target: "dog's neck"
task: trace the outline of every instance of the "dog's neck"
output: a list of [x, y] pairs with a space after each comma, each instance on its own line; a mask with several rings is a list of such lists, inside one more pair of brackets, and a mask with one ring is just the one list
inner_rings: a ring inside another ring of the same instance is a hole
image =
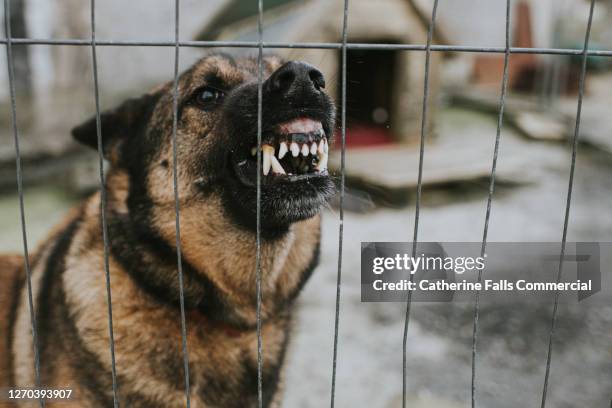
[[[187, 200], [181, 202], [180, 219], [181, 253], [185, 307], [196, 316], [201, 315], [211, 322], [242, 329], [253, 328], [256, 322], [256, 233], [233, 223], [223, 211], [220, 198], [211, 195], [204, 203]], [[152, 206], [146, 217], [133, 217], [127, 209], [125, 202], [127, 195], [120, 190], [109, 193], [109, 234], [111, 238], [111, 254], [140, 286], [159, 301], [176, 308], [179, 304], [180, 291], [177, 273], [176, 229], [174, 207], [172, 203]], [[319, 219], [315, 218], [291, 225], [286, 233], [274, 239], [263, 239], [261, 243], [260, 271], [263, 299], [261, 315], [264, 319], [272, 316], [292, 302], [318, 261]]]

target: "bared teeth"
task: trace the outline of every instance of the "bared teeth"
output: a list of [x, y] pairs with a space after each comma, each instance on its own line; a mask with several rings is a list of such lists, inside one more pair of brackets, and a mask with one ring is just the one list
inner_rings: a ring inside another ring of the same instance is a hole
[[[290, 152], [295, 159], [302, 155], [305, 159], [312, 155], [312, 160], [307, 159], [291, 160], [289, 166], [298, 170], [298, 174], [315, 170], [320, 173], [326, 173], [328, 164], [328, 156], [329, 146], [326, 137], [322, 137], [317, 143], [311, 139], [301, 144], [300, 140], [293, 142], [289, 142], [285, 141], [279, 142], [277, 148], [270, 144], [263, 144], [261, 148], [262, 154], [262, 172], [264, 176], [268, 176], [271, 170], [273, 175], [292, 175], [286, 172], [280, 161]], [[250, 150], [251, 155], [257, 156], [257, 145]], [[274, 155], [278, 152], [278, 155]]]
[[277, 174], [281, 174], [285, 175], [286, 173], [282, 166], [278, 160], [273, 154], [271, 157], [271, 165], [273, 173]]
[[312, 155], [316, 155], [317, 151], [317, 143], [315, 142], [313, 142], [310, 148], [310, 152]]
[[322, 172], [327, 170], [328, 160], [328, 154], [326, 153], [322, 153], [320, 156], [319, 161], [317, 165], [317, 168], [319, 172]]
[[281, 159], [285, 156], [288, 151], [288, 148], [286, 143], [281, 141], [278, 154], [279, 159]]
[[293, 157], [297, 157], [299, 155], [300, 149], [297, 143], [293, 142], [292, 142], [290, 146], [290, 151], [291, 149], [292, 155]]
[[274, 158], [274, 148], [271, 146], [266, 144], [262, 146], [263, 154], [263, 174], [267, 176], [272, 165], [272, 158]]

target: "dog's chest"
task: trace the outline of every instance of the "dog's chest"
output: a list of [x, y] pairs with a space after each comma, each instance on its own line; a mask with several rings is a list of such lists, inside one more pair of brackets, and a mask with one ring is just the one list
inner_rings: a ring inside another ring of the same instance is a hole
[[[200, 337], [200, 341], [192, 341], [189, 345], [189, 370], [192, 398], [197, 401], [195, 406], [237, 408], [257, 406], [257, 383], [258, 377], [257, 336], [255, 331], [242, 332], [227, 326], [202, 325], [189, 329], [190, 339], [194, 336]], [[262, 329], [262, 342], [264, 346], [262, 375], [265, 407], [270, 407], [279, 389], [279, 384], [287, 345], [288, 321], [283, 319], [266, 323]], [[170, 378], [177, 379], [179, 383], [173, 384], [179, 389], [185, 386], [179, 382], [184, 380], [183, 371], [179, 365], [183, 363], [181, 350], [177, 348], [176, 353], [166, 354], [164, 360], [160, 362], [158, 374], [163, 372], [167, 382]]]

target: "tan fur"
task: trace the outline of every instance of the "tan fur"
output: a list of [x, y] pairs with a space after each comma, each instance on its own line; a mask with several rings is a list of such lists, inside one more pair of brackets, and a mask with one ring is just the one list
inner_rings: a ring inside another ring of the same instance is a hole
[[[2, 283], [0, 286], [0, 350], [8, 350], [8, 335], [10, 327], [10, 323], [12, 307], [14, 300], [14, 290], [21, 285], [24, 279], [24, 275], [22, 269], [24, 258], [18, 255], [5, 255], [0, 257], [0, 280]], [[4, 352], [0, 354], [0, 386], [7, 386], [10, 382], [10, 372], [12, 367], [11, 354]], [[0, 400], [0, 408], [9, 407], [8, 403], [4, 403]]]

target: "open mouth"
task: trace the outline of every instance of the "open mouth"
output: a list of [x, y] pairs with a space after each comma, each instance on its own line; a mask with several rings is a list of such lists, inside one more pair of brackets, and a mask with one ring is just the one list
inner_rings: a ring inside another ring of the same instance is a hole
[[[261, 171], [263, 176], [262, 183], [268, 183], [280, 181], [295, 181], [311, 177], [325, 176], [329, 173], [327, 169], [329, 148], [326, 134], [321, 122], [307, 118], [298, 118], [275, 126], [272, 131], [265, 131], [262, 137]], [[236, 168], [239, 178], [247, 184], [253, 184], [253, 180], [256, 179], [257, 163], [257, 145], [251, 147], [249, 157], [237, 163]]]

